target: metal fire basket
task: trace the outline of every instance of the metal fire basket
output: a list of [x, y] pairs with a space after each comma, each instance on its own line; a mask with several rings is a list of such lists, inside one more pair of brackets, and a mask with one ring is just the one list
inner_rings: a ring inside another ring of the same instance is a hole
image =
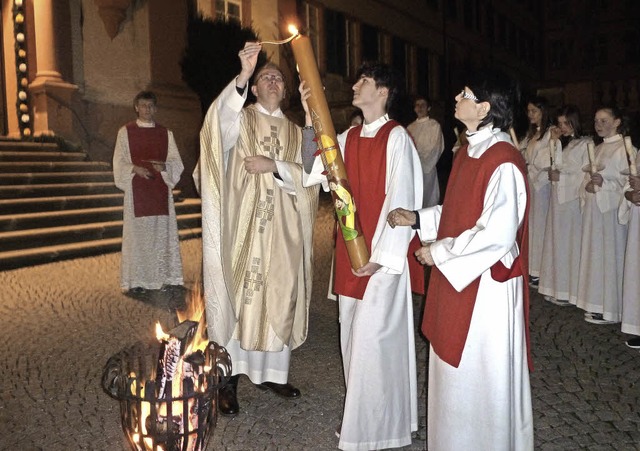
[[217, 419], [217, 390], [225, 385], [231, 374], [231, 361], [226, 349], [211, 340], [192, 364], [200, 370], [195, 377], [184, 378], [182, 393], [173, 393], [171, 386], [158, 398], [158, 356], [162, 351], [162, 344], [157, 341], [151, 342], [139, 342], [123, 350], [111, 357], [105, 366], [102, 379], [103, 389], [120, 403], [121, 419], [122, 426], [129, 443], [134, 451], [160, 450], [167, 451], [197, 451], [205, 449]]

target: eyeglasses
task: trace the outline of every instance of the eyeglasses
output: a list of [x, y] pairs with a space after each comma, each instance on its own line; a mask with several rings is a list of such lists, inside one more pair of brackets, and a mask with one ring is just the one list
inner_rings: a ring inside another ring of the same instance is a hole
[[474, 95], [468, 92], [464, 89], [462, 89], [461, 93], [460, 91], [460, 96], [465, 99], [473, 100], [475, 102], [479, 102], [479, 99]]
[[268, 83], [274, 82], [279, 83], [283, 83], [284, 81], [283, 77], [281, 75], [271, 74], [264, 74], [257, 78], [259, 79], [257, 80]]

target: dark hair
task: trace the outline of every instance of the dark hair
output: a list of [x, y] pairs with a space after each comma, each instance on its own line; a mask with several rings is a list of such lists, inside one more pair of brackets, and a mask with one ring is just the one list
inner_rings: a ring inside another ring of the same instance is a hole
[[[549, 111], [547, 99], [541, 96], [533, 96], [527, 101], [527, 105], [531, 104], [532, 105], [541, 110], [542, 116], [540, 126], [539, 135], [540, 139], [546, 132], [551, 122]], [[530, 124], [529, 129], [527, 133], [527, 137], [531, 138], [538, 132], [536, 124]]]
[[157, 106], [157, 98], [156, 94], [151, 91], [140, 91], [134, 98], [133, 103], [134, 107], [137, 106], [138, 101], [141, 100], [151, 100], [155, 106], [156, 104]]
[[513, 117], [514, 107], [519, 97], [519, 89], [516, 82], [502, 73], [487, 70], [485, 71], [476, 71], [467, 85], [478, 99], [479, 102], [488, 102], [491, 106], [486, 116], [480, 123], [478, 128], [484, 127], [490, 123], [495, 127], [507, 132], [513, 123]]
[[424, 95], [418, 94], [413, 97], [413, 104], [415, 107], [415, 103], [420, 100], [424, 100], [427, 104], [427, 107], [429, 111], [431, 108], [431, 101], [429, 97]]
[[625, 114], [623, 110], [616, 106], [612, 105], [605, 105], [597, 108], [595, 112], [603, 110], [607, 110], [611, 114], [614, 119], [620, 119], [620, 124], [617, 128], [617, 133], [623, 135], [628, 135], [630, 131], [630, 122], [629, 117]]
[[580, 113], [578, 107], [574, 105], [565, 105], [559, 109], [557, 113], [557, 117], [564, 116], [573, 129], [575, 137], [579, 137], [583, 134], [580, 117]]
[[375, 82], [377, 88], [384, 87], [388, 89], [388, 95], [385, 107], [387, 114], [394, 107], [394, 103], [399, 94], [400, 89], [398, 81], [398, 76], [393, 68], [387, 64], [364, 62], [356, 74], [356, 79], [359, 79], [363, 76], [372, 78]]

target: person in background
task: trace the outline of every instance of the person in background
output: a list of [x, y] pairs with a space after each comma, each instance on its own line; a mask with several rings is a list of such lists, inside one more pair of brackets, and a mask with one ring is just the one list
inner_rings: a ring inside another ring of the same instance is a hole
[[549, 131], [550, 121], [548, 107], [546, 99], [542, 97], [534, 97], [528, 101], [527, 114], [530, 125], [526, 138], [522, 144], [525, 148], [525, 158], [527, 162], [529, 182], [531, 188], [530, 192], [529, 239], [529, 264], [530, 284], [534, 289], [538, 287], [542, 256], [543, 241], [550, 198], [551, 187], [548, 175], [548, 171], [552, 164], [552, 157], [560, 148], [560, 143], [556, 142], [556, 148], [552, 150], [550, 140], [551, 136]]
[[[283, 72], [274, 63], [268, 63], [255, 71], [261, 44], [248, 41], [239, 54], [242, 69], [211, 105], [201, 131], [201, 156], [199, 165], [203, 211], [203, 256], [204, 290], [209, 338], [226, 346], [233, 363], [233, 377], [219, 392], [219, 409], [223, 415], [235, 415], [240, 411], [237, 396], [239, 376], [245, 374], [256, 387], [289, 399], [301, 397], [300, 390], [288, 382], [291, 351], [303, 344], [307, 337], [308, 315], [312, 281], [312, 235], [318, 200], [318, 189], [302, 187], [301, 151], [303, 135], [301, 128], [288, 120], [280, 108], [286, 93]], [[257, 102], [243, 109], [249, 88]], [[314, 132], [310, 128], [304, 131], [308, 140], [312, 142]], [[249, 87], [249, 81], [254, 74], [254, 84]]]
[[528, 349], [529, 290], [526, 284], [528, 235], [528, 192], [525, 162], [520, 152], [512, 145], [508, 132], [512, 122], [515, 90], [511, 82], [498, 74], [478, 73], [456, 97], [455, 117], [466, 125], [468, 144], [461, 147], [454, 159], [443, 205], [412, 211], [403, 208], [392, 211], [388, 217], [389, 225], [418, 227], [424, 246], [415, 253], [419, 261], [432, 267], [421, 330], [430, 342], [427, 421], [428, 450], [468, 450], [523, 451], [533, 450], [533, 416], [529, 373], [531, 365]]
[[133, 103], [137, 118], [119, 129], [114, 150], [113, 161], [114, 180], [117, 187], [124, 192], [121, 273], [121, 289], [136, 295], [142, 294], [149, 289], [156, 290], [171, 286], [183, 286], [183, 275], [177, 225], [172, 190], [178, 182], [184, 169], [172, 131], [154, 122], [157, 109], [157, 96], [151, 91], [142, 91], [135, 96]]
[[436, 165], [444, 149], [444, 140], [440, 124], [436, 120], [429, 117], [431, 106], [429, 100], [425, 97], [419, 96], [414, 101], [414, 110], [417, 116], [416, 120], [408, 125], [407, 129], [413, 138], [421, 161], [423, 176], [423, 207], [433, 206], [438, 204], [440, 199], [440, 190]]
[[[342, 422], [338, 429], [339, 441], [338, 447], [343, 450], [382, 449], [411, 445], [412, 432], [417, 430], [417, 389], [413, 313], [408, 254], [409, 244], [415, 233], [412, 229], [393, 229], [386, 222], [387, 215], [392, 209], [404, 205], [416, 210], [422, 203], [422, 174], [418, 155], [409, 133], [388, 115], [398, 91], [397, 78], [390, 66], [374, 63], [363, 65], [353, 86], [353, 105], [361, 109], [364, 116], [364, 125], [351, 128], [338, 136], [339, 147], [344, 150], [344, 162], [364, 237], [370, 252], [369, 261], [363, 267], [352, 269], [344, 240], [340, 233], [336, 240], [333, 287], [338, 296], [341, 346], [346, 390]], [[304, 149], [306, 178], [305, 184], [327, 183], [321, 159], [313, 156], [316, 149], [312, 146]], [[301, 89], [302, 99], [308, 98], [309, 93], [303, 84]], [[307, 113], [306, 124], [312, 123]]]
[[350, 127], [357, 126], [362, 124], [364, 120], [363, 115], [361, 110], [357, 109], [355, 110], [354, 110], [350, 116]]
[[595, 148], [595, 173], [585, 172], [581, 189], [582, 217], [581, 254], [576, 305], [585, 311], [585, 321], [595, 324], [607, 324], [621, 322], [623, 269], [627, 235], [627, 225], [618, 222], [618, 209], [623, 196], [623, 188], [627, 179], [622, 173], [629, 170], [629, 166], [622, 135], [626, 130], [626, 124], [621, 111], [615, 107], [602, 107], [595, 112], [594, 126], [596, 133], [604, 141]]
[[[584, 175], [583, 168], [589, 164], [587, 144], [591, 142], [590, 138], [583, 137], [578, 108], [568, 104], [560, 109], [557, 119], [557, 126], [550, 127], [551, 142], [560, 141], [563, 149], [554, 156], [554, 168], [549, 169], [548, 178], [551, 183], [551, 195], [545, 230], [540, 272], [539, 289], [545, 300], [561, 306], [567, 306], [576, 302], [578, 286], [578, 275], [580, 260], [580, 240], [582, 229], [582, 215], [580, 207], [580, 189]], [[556, 149], [554, 144], [551, 148]]]
[[[640, 176], [630, 174], [628, 181], [624, 188], [624, 198], [621, 202], [618, 212], [619, 223], [628, 224], [628, 237], [625, 254], [623, 278], [621, 328], [622, 333], [633, 335], [626, 342], [627, 346], [633, 349], [640, 349], [640, 279], [638, 275], [638, 267], [640, 267], [640, 221]], [[636, 152], [636, 168], [640, 166], [640, 155], [635, 147], [632, 152]]]

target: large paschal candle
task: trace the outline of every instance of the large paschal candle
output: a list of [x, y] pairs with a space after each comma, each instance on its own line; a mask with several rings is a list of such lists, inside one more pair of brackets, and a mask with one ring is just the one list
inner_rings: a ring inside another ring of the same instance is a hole
[[354, 269], [359, 269], [369, 262], [369, 253], [357, 215], [356, 203], [351, 192], [342, 156], [328, 106], [311, 43], [308, 37], [298, 34], [291, 42], [294, 56], [300, 76], [310, 90], [310, 96], [307, 101], [318, 145], [319, 151], [326, 173], [334, 205], [351, 264]]

